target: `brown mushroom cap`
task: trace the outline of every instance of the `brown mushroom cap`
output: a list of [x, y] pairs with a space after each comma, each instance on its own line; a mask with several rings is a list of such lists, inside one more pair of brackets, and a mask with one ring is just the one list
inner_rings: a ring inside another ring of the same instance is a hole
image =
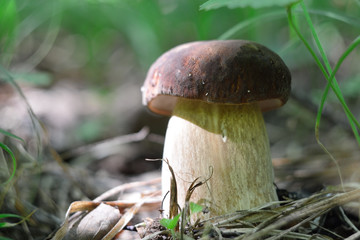
[[289, 70], [279, 56], [267, 48], [257, 43], [241, 40], [215, 40], [213, 41], [205, 41], [193, 42], [181, 45], [170, 50], [159, 57], [149, 70], [142, 89], [143, 95], [143, 104], [148, 106], [151, 111], [163, 115], [170, 115], [179, 97], [214, 103], [231, 104], [240, 104], [258, 102], [263, 112], [282, 106], [288, 99], [291, 87], [291, 76]]

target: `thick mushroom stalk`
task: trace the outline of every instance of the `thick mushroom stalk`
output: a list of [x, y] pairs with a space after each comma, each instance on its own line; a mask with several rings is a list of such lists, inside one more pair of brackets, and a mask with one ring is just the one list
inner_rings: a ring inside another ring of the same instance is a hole
[[[186, 192], [191, 182], [198, 177], [204, 180], [212, 176], [206, 183], [194, 191], [191, 201], [198, 202], [210, 207], [210, 217], [241, 209], [248, 209], [277, 199], [273, 182], [274, 180], [268, 139], [261, 111], [257, 103], [240, 105], [211, 104], [200, 101], [192, 101], [181, 99], [176, 105], [168, 125], [164, 150], [164, 158], [168, 159], [176, 175], [178, 196], [186, 196]], [[163, 166], [162, 173], [162, 180], [163, 194], [170, 190], [170, 174], [167, 166]], [[184, 206], [184, 198], [178, 198], [179, 205]]]
[[[212, 176], [204, 185], [194, 191], [192, 201], [202, 203], [210, 207], [210, 216], [227, 213], [235, 210], [248, 209], [276, 199], [268, 140], [261, 112], [276, 109], [287, 102], [290, 92], [291, 78], [289, 70], [278, 55], [262, 45], [252, 42], [240, 40], [215, 41], [217, 40], [187, 43], [174, 48], [160, 56], [150, 68], [142, 88], [144, 104], [154, 113], [171, 116], [166, 135], [164, 155], [173, 169], [177, 180], [179, 206], [183, 208], [186, 192], [192, 181], [199, 177], [204, 180]], [[163, 170], [163, 195], [169, 191], [170, 179], [168, 168], [165, 164]], [[168, 200], [164, 201], [166, 210]]]

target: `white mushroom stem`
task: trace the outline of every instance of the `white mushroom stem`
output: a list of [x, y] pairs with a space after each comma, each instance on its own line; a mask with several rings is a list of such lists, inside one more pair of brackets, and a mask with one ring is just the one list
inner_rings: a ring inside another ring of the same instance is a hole
[[[210, 210], [210, 216], [215, 216], [237, 210], [252, 208], [268, 202], [277, 200], [274, 184], [273, 169], [271, 161], [269, 143], [261, 111], [258, 104], [231, 105], [207, 103], [199, 101], [182, 100], [177, 103], [167, 129], [163, 158], [168, 160], [175, 173], [178, 190], [178, 202], [180, 207], [184, 207], [184, 201], [188, 187], [195, 178], [199, 177], [203, 180], [207, 179], [213, 170], [212, 176], [208, 182], [195, 190], [190, 201], [209, 206]], [[162, 173], [162, 187], [163, 195], [170, 190], [170, 175], [168, 167], [164, 163]], [[164, 206], [165, 212], [168, 210], [168, 206]], [[167, 198], [165, 202], [169, 203]]]

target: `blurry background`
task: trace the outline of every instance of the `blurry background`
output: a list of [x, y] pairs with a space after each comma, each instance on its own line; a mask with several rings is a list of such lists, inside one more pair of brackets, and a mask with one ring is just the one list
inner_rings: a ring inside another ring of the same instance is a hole
[[[205, 0], [63, 0], [59, 1], [39, 0], [26, 1], [8, 0], [0, 2], [0, 128], [24, 139], [26, 144], [0, 133], [0, 140], [16, 153], [18, 168], [12, 184], [2, 187], [0, 211], [25, 216], [35, 209], [39, 209], [27, 226], [18, 226], [14, 228], [0, 229], [0, 235], [16, 238], [27, 235], [39, 240], [55, 229], [62, 220], [69, 203], [81, 199], [92, 199], [110, 188], [131, 181], [159, 177], [159, 162], [146, 162], [144, 158], [161, 158], [164, 137], [168, 118], [152, 115], [141, 103], [141, 87], [149, 67], [162, 53], [175, 46], [190, 41], [216, 39], [247, 39], [261, 43], [279, 54], [292, 72], [292, 95], [285, 107], [264, 114], [270, 140], [278, 186], [293, 191], [308, 193], [318, 190], [326, 185], [339, 183], [339, 176], [330, 157], [317, 145], [314, 133], [316, 113], [326, 84], [326, 80], [303, 44], [289, 27], [285, 8], [281, 6], [203, 9], [199, 9]], [[335, 65], [341, 55], [360, 32], [360, 2], [353, 0], [319, 0], [306, 2], [316, 29], [331, 64]], [[330, 92], [320, 126], [320, 139], [339, 163], [345, 181], [359, 181], [359, 149], [345, 115], [335, 95]], [[359, 117], [359, 107], [360, 77], [359, 73], [360, 51], [356, 48], [343, 63], [336, 76], [349, 107], [355, 116]], [[297, 24], [307, 40], [315, 46], [300, 7], [295, 12]], [[13, 167], [5, 151], [1, 156], [1, 183], [7, 179]], [[13, 85], [11, 78], [19, 85], [24, 96]], [[33, 116], [27, 104], [31, 107], [41, 124]], [[61, 162], [53, 149], [63, 158]], [[103, 140], [103, 145], [92, 145]]]

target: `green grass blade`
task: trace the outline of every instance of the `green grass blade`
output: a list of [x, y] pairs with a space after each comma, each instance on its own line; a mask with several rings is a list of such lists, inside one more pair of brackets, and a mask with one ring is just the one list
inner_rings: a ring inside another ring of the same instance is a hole
[[244, 0], [208, 0], [208, 1], [204, 3], [200, 6], [200, 10], [211, 10], [223, 7], [227, 7], [231, 9], [234, 8], [240, 8], [249, 7], [254, 8], [275, 7], [281, 7], [286, 6], [295, 2], [299, 0], [268, 0], [264, 1]]
[[[311, 30], [314, 39], [327, 70], [328, 74], [325, 75], [329, 85], [332, 89], [337, 97], [343, 108], [351, 126], [355, 136], [360, 146], [360, 138], [359, 133], [356, 127], [360, 129], [360, 125], [348, 107], [342, 94], [338, 84], [334, 75], [332, 79], [329, 77], [333, 75], [333, 72], [325, 52], [319, 39], [314, 26], [311, 19], [304, 2], [301, 2], [300, 4], [304, 12], [306, 20]], [[316, 129], [318, 129], [320, 122], [321, 113], [323, 109], [328, 93], [327, 86], [324, 92], [322, 99], [321, 104], [319, 108]], [[318, 138], [318, 133], [317, 136]]]
[[[359, 129], [360, 127], [359, 123], [356, 120], [354, 116], [349, 109], [343, 99], [341, 92], [339, 91], [334, 87], [333, 86], [332, 81], [330, 81], [330, 77], [328, 73], [318, 57], [311, 47], [309, 43], [308, 43], [300, 32], [297, 26], [294, 24], [293, 9], [295, 6], [295, 4], [292, 5], [287, 8], [288, 16], [288, 20], [291, 26], [294, 31], [298, 36], [314, 59], [316, 63], [327, 80], [331, 87], [335, 89], [334, 92], [340, 101], [349, 120], [351, 126], [355, 124]], [[320, 122], [321, 114], [322, 110], [324, 106], [324, 101], [322, 100], [323, 103], [320, 105], [318, 113], [320, 116], [317, 117], [316, 126], [319, 126]], [[323, 96], [326, 96], [327, 96], [328, 90], [325, 88]], [[356, 138], [358, 139], [358, 133], [356, 130], [354, 133]], [[334, 81], [338, 89], [340, 89], [339, 88], [336, 81]], [[351, 47], [355, 48], [355, 45]], [[351, 122], [353, 120], [354, 124]], [[325, 98], [323, 97], [326, 101], [326, 97]], [[318, 137], [318, 135], [315, 136]]]
[[30, 71], [38, 65], [45, 57], [50, 51], [54, 44], [59, 32], [60, 32], [61, 19], [62, 19], [61, 11], [57, 10], [62, 8], [61, 4], [60, 6], [61, 1], [57, 2], [53, 2], [53, 10], [48, 27], [48, 31], [46, 33], [44, 40], [40, 46], [33, 55], [30, 56], [27, 60], [27, 66], [25, 70]]
[[13, 51], [15, 46], [15, 40], [17, 25], [18, 17], [16, 1], [12, 0], [8, 0], [6, 1], [0, 1], [0, 53], [1, 51], [0, 61], [7, 66], [8, 66], [11, 60]]
[[332, 75], [330, 76], [330, 80], [332, 80], [343, 62], [347, 57], [360, 43], [360, 35], [355, 39], [353, 41], [341, 56], [335, 66]]
[[25, 144], [25, 140], [24, 140], [21, 138], [9, 132], [5, 131], [5, 130], [0, 128], [0, 133], [11, 138], [12, 138], [16, 139], [20, 141], [24, 144]]
[[[0, 214], [0, 219], [9, 218], [16, 218], [21, 219], [21, 220], [15, 223], [4, 222], [0, 222], [0, 228], [14, 227], [15, 226], [24, 222], [25, 221], [29, 220], [30, 218], [37, 210], [35, 209], [28, 215], [24, 217], [20, 216], [16, 214], [10, 214], [6, 213], [4, 214]], [[1, 240], [1, 237], [0, 239]]]
[[[17, 218], [22, 219], [24, 218], [20, 216], [15, 214], [0, 214], [0, 219], [9, 218]], [[1, 222], [0, 223], [0, 228], [13, 227], [17, 225], [17, 223]]]
[[325, 66], [323, 65], [309, 44], [302, 35], [297, 27], [294, 23], [294, 19], [292, 14], [294, 5], [288, 6], [288, 18], [289, 22], [293, 29], [299, 37], [311, 54], [315, 60], [315, 61], [321, 70], [327, 81], [327, 84], [324, 90], [319, 107], [316, 118], [315, 131], [315, 136], [317, 141], [319, 145], [330, 157], [335, 164], [338, 172], [341, 183], [342, 185], [342, 177], [341, 173], [340, 168], [337, 161], [322, 143], [319, 136], [319, 127], [320, 125], [322, 112], [331, 86], [331, 88], [334, 92], [342, 106], [348, 119], [356, 140], [360, 145], [360, 138], [358, 130], [359, 126], [359, 123], [351, 112], [346, 103], [339, 87], [336, 80], [335, 76], [338, 70], [343, 62], [346, 58], [360, 43], [360, 36], [355, 39], [346, 50], [339, 59], [333, 71], [329, 62], [325, 52], [319, 39], [317, 35], [316, 31], [309, 14], [304, 3], [300, 2], [302, 8], [307, 22], [312, 34]]
[[15, 81], [11, 74], [0, 64], [0, 78], [4, 79], [4, 80], [12, 85], [19, 95], [22, 100], [23, 100], [25, 104], [30, 117], [32, 126], [35, 133], [37, 144], [37, 154], [36, 158], [40, 158], [42, 150], [43, 144], [39, 129], [43, 129], [43, 127], [40, 122], [37, 118], [31, 107], [24, 94], [19, 86]]
[[243, 21], [242, 21], [231, 28], [222, 34], [218, 39], [223, 40], [231, 38], [234, 35], [244, 29], [248, 27], [256, 22], [263, 21], [271, 19], [271, 20], [284, 18], [287, 16], [284, 13], [283, 9], [279, 10], [273, 11], [272, 12], [264, 14], [259, 15], [253, 18]]
[[18, 218], [22, 219], [22, 217], [18, 215], [14, 214], [2, 213], [0, 215], [0, 219], [3, 218], [13, 217], [14, 218]]
[[307, 9], [309, 10], [307, 11], [313, 15], [323, 16], [331, 19], [343, 22], [349, 25], [351, 25], [357, 28], [360, 28], [360, 20], [357, 18], [351, 17], [338, 13], [332, 12], [328, 10], [324, 11], [326, 10], [311, 9]]
[[347, 106], [344, 99], [336, 80], [335, 75], [342, 63], [346, 58], [356, 47], [360, 42], [360, 36], [355, 39], [350, 45], [339, 59], [334, 69], [332, 69], [328, 60], [325, 52], [318, 37], [309, 14], [304, 3], [300, 1], [300, 4], [303, 10], [305, 17], [324, 63], [325, 67], [324, 66], [313, 50], [310, 45], [302, 35], [297, 27], [294, 22], [294, 18], [292, 14], [295, 4], [288, 7], [288, 19], [291, 26], [300, 39], [304, 44], [310, 53], [321, 70], [327, 81], [327, 84], [323, 93], [317, 114], [315, 128], [315, 136], [317, 141], [319, 145], [330, 157], [335, 164], [338, 172], [341, 183], [343, 185], [342, 177], [339, 165], [337, 161], [322, 143], [319, 137], [319, 129], [321, 118], [322, 113], [330, 87], [331, 87], [337, 97], [339, 101], [342, 105], [351, 127], [354, 133], [354, 135], [358, 143], [360, 144], [360, 139], [357, 127], [359, 128], [359, 124]]
[[5, 185], [11, 181], [14, 177], [16, 172], [17, 164], [16, 159], [14, 154], [9, 147], [4, 144], [0, 142], [0, 148], [1, 148], [9, 154], [12, 160], [13, 168], [12, 172], [10, 176], [3, 184]]
[[[346, 58], [360, 43], [360, 36], [358, 36], [350, 45], [345, 51], [339, 59], [334, 68], [324, 91], [321, 101], [321, 103], [317, 116], [315, 131], [317, 138], [319, 138], [319, 128], [322, 110], [325, 103], [328, 92], [331, 85], [330, 84], [333, 80], [338, 70], [343, 62]], [[360, 137], [357, 128], [357, 124], [356, 126], [357, 121], [353, 122], [354, 121], [349, 121], [352, 130], [358, 143], [360, 143]]]
[[316, 63], [322, 72], [326, 77], [327, 73], [319, 58], [318, 58], [316, 54], [313, 50], [310, 45], [306, 40], [302, 34], [301, 34], [299, 29], [298, 28], [295, 24], [295, 20], [293, 14], [293, 8], [294, 8], [296, 4], [292, 4], [294, 5], [289, 6], [287, 10], [288, 16], [288, 20], [290, 24], [290, 25], [296, 34], [298, 36], [314, 59]]

